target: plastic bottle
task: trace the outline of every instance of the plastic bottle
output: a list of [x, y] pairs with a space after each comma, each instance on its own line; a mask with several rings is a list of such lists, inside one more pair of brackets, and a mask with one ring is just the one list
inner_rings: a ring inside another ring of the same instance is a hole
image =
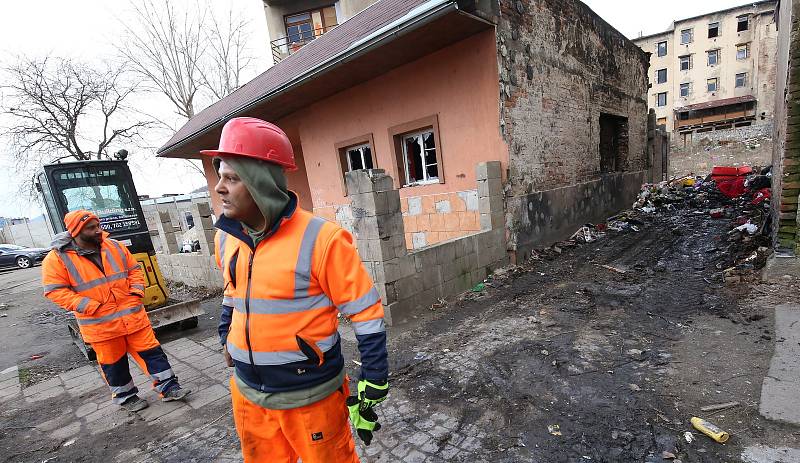
[[694, 428], [713, 439], [714, 440], [719, 443], [725, 443], [731, 435], [708, 421], [698, 417], [692, 417], [690, 421]]

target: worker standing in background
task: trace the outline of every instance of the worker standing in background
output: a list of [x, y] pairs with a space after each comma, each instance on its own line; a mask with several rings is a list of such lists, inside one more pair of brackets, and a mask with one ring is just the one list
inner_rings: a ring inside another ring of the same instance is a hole
[[[235, 368], [231, 383], [234, 418], [245, 462], [295, 463], [299, 457], [305, 463], [358, 462], [347, 420], [348, 412], [360, 436], [368, 445], [379, 425], [373, 407], [385, 399], [388, 391], [388, 367], [383, 305], [347, 231], [298, 207], [298, 197], [288, 189], [284, 169], [296, 169], [291, 142], [279, 127], [255, 118], [233, 118], [223, 127], [219, 149], [202, 152], [213, 157], [219, 180], [215, 190], [221, 197], [223, 213], [217, 223], [216, 258], [224, 279], [224, 299], [219, 332], [227, 363]], [[351, 319], [363, 365], [357, 395], [350, 397], [340, 345], [337, 311]]]
[[55, 236], [51, 245], [52, 249], [42, 263], [42, 279], [45, 296], [59, 306], [74, 313], [83, 339], [93, 347], [104, 378], [110, 388], [113, 402], [130, 411], [138, 411], [147, 407], [148, 403], [140, 398], [129, 371], [128, 354], [138, 363], [144, 373], [152, 378], [154, 387], [163, 401], [181, 400], [191, 391], [181, 388], [165, 354], [156, 338], [142, 302], [145, 289], [143, 271], [126, 247], [101, 229], [98, 217], [90, 211], [76, 210], [66, 214], [64, 220], [66, 231]]

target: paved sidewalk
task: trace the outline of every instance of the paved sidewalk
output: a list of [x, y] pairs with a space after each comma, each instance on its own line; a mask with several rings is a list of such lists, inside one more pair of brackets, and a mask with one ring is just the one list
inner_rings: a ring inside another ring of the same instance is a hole
[[760, 414], [769, 419], [794, 424], [800, 424], [800, 403], [797, 399], [800, 388], [800, 305], [784, 304], [775, 308], [775, 350], [770, 365], [769, 372], [763, 382], [760, 409]]

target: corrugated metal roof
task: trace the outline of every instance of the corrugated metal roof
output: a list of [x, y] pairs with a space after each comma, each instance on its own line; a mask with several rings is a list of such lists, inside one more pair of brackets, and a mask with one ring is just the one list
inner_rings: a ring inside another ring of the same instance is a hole
[[415, 9], [427, 3], [447, 3], [440, 0], [381, 0], [303, 47], [267, 70], [231, 94], [203, 110], [188, 121], [158, 150], [158, 154], [171, 155], [168, 152], [187, 139], [222, 123], [238, 111], [288, 85], [325, 64], [333, 58], [346, 52], [354, 45], [358, 45], [374, 33], [407, 15], [414, 15]]
[[748, 102], [756, 101], [756, 98], [751, 95], [747, 95], [743, 96], [717, 100], [694, 104], [679, 108], [678, 107], [675, 111], [679, 112], [694, 111], [743, 103]]

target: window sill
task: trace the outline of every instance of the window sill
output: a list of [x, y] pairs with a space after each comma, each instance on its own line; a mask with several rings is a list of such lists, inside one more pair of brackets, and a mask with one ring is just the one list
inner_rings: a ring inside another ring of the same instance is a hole
[[429, 185], [441, 183], [439, 179], [433, 179], [435, 180], [421, 181], [403, 185], [401, 188], [405, 188], [412, 187]]

